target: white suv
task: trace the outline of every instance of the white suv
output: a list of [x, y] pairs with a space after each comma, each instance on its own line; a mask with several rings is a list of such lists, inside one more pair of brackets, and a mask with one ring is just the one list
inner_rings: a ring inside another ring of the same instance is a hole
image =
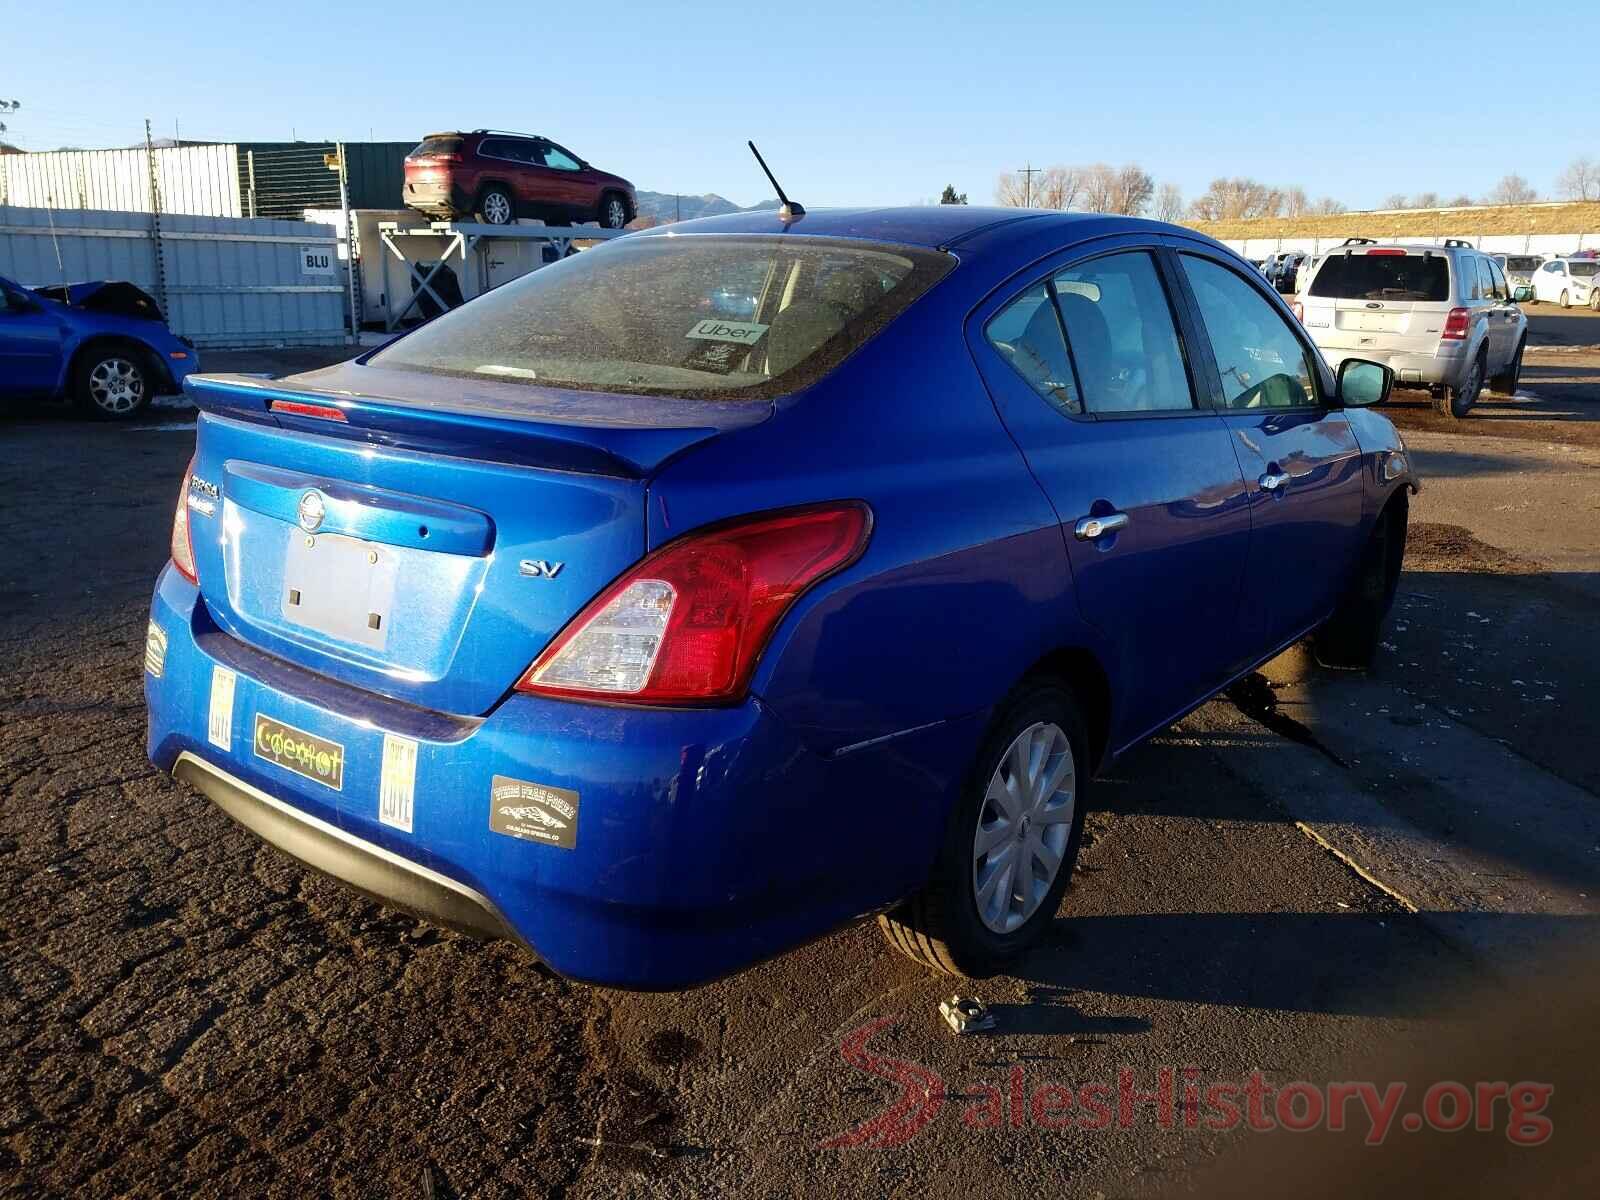
[[1544, 263], [1533, 275], [1534, 300], [1559, 303], [1562, 308], [1586, 304], [1600, 312], [1600, 259], [1558, 258]]
[[1386, 244], [1354, 238], [1327, 254], [1308, 271], [1295, 311], [1335, 372], [1346, 357], [1380, 361], [1395, 370], [1396, 386], [1428, 387], [1438, 411], [1458, 418], [1467, 415], [1485, 385], [1508, 396], [1516, 390], [1526, 341], [1527, 320], [1517, 302], [1532, 297], [1530, 288], [1510, 289], [1499, 265], [1463, 241], [1447, 241], [1441, 246]]

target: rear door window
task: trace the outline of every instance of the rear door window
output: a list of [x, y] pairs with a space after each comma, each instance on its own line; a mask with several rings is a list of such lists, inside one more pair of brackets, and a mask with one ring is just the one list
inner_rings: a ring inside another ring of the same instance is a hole
[[1194, 409], [1194, 399], [1169, 300], [1152, 256], [1145, 251], [1110, 254], [1055, 274], [1051, 283], [1059, 309], [1084, 406], [1091, 414], [1123, 414]]
[[1493, 260], [1489, 260], [1489, 265], [1493, 286], [1493, 294], [1495, 299], [1505, 301], [1509, 299], [1510, 295], [1505, 276], [1499, 264]]
[[1318, 401], [1315, 379], [1304, 347], [1278, 311], [1243, 278], [1213, 261], [1185, 253], [1180, 257], [1199, 308], [1222, 382], [1224, 406], [1231, 409], [1290, 408], [1315, 405]]
[[897, 317], [955, 264], [950, 255], [922, 249], [806, 237], [630, 236], [544, 267], [440, 316], [371, 356], [370, 365], [468, 377], [488, 377], [549, 387], [718, 399], [766, 399], [809, 386]]
[[1530, 273], [1538, 268], [1540, 264], [1540, 259], [1534, 257], [1520, 256], [1508, 256], [1506, 260], [1506, 269], [1511, 272]]
[[1442, 302], [1449, 299], [1449, 267], [1444, 256], [1436, 254], [1358, 254], [1334, 253], [1327, 258], [1309, 289], [1309, 295], [1322, 298], [1387, 301]]
[[1058, 315], [1047, 283], [1039, 283], [1025, 292], [989, 321], [985, 329], [986, 338], [1038, 395], [1064, 413], [1077, 415], [1083, 412]]

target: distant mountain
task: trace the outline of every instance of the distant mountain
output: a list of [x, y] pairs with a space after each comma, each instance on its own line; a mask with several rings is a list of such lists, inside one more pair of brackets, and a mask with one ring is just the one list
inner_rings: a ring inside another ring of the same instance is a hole
[[780, 203], [775, 197], [747, 207], [742, 207], [715, 193], [700, 195], [679, 195], [642, 190], [636, 192], [639, 215], [651, 217], [660, 222], [669, 222], [679, 219], [687, 220], [695, 218], [747, 211], [778, 208]]

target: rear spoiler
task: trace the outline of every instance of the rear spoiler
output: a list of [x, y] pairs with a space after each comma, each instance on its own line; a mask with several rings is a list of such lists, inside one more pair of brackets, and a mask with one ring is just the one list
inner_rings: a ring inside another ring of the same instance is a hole
[[375, 445], [581, 473], [636, 479], [649, 477], [676, 455], [726, 430], [759, 422], [771, 413], [771, 406], [586, 394], [575, 403], [563, 394], [524, 388], [518, 415], [512, 415], [504, 403], [484, 412], [445, 408], [426, 395], [415, 400], [355, 394], [350, 391], [235, 375], [196, 375], [185, 379], [184, 391], [204, 413], [318, 435], [362, 441]]

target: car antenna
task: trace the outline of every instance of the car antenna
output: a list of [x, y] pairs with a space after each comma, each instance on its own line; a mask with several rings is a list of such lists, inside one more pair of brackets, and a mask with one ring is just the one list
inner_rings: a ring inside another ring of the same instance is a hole
[[57, 234], [53, 219], [53, 213], [50, 207], [53, 203], [53, 195], [47, 197], [46, 212], [62, 287], [62, 302], [65, 307], [70, 308], [72, 303], [70, 289], [67, 280]]
[[804, 215], [806, 211], [802, 205], [789, 199], [784, 192], [752, 140], [748, 140], [747, 144], [774, 188], [781, 203], [779, 215], [785, 222]]

